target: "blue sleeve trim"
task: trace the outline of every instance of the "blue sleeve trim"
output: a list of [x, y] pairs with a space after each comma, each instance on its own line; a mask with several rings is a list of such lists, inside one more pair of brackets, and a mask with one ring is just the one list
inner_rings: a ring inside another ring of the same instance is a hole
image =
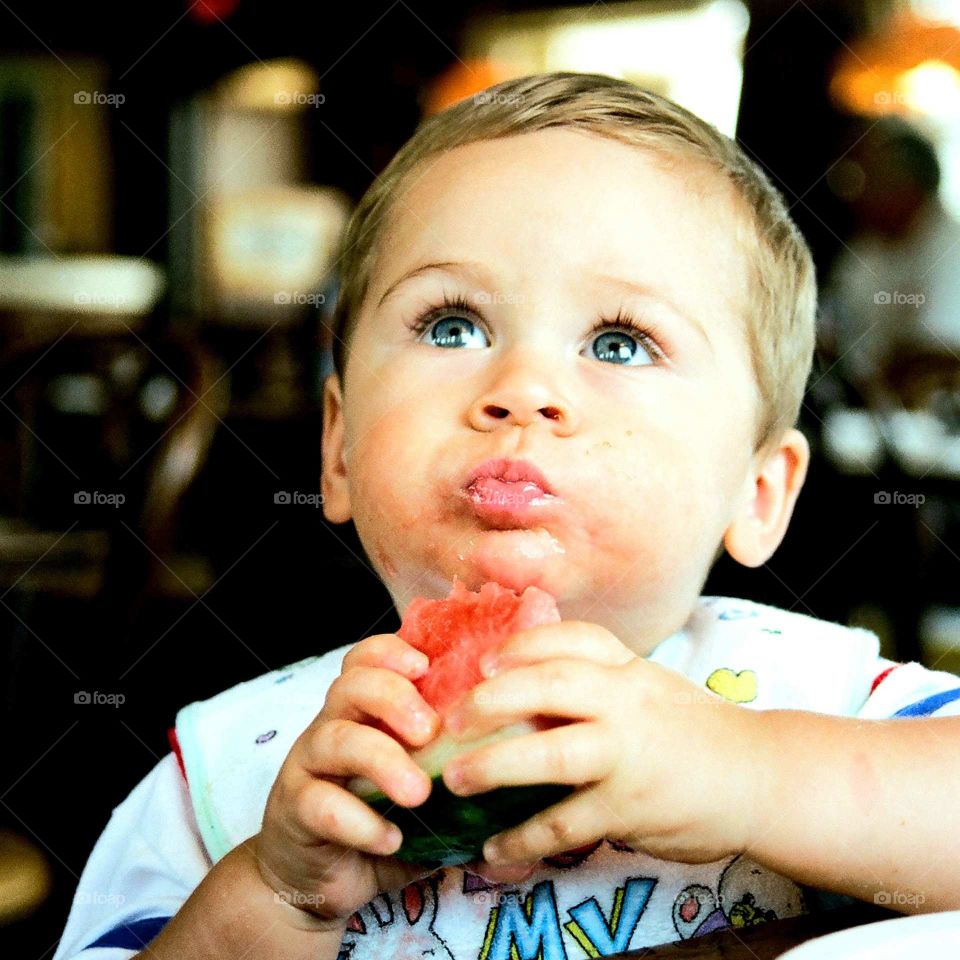
[[129, 923], [123, 924], [108, 931], [97, 940], [83, 949], [89, 949], [97, 947], [116, 947], [139, 950], [144, 947], [157, 936], [171, 917], [170, 916], [146, 918]]
[[935, 694], [915, 703], [903, 708], [895, 713], [892, 717], [909, 717], [929, 715], [941, 707], [960, 698], [960, 688]]

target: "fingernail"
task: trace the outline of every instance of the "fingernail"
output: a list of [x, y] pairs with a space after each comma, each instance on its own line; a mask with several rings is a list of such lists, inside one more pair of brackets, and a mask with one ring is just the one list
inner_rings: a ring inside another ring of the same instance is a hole
[[415, 674], [419, 674], [425, 671], [430, 663], [427, 656], [419, 652], [413, 652], [405, 655], [403, 659], [403, 667], [405, 672]]
[[444, 767], [444, 778], [447, 784], [448, 788], [455, 792], [461, 788], [463, 784], [463, 776], [462, 769], [457, 765], [455, 761], [451, 761]]
[[402, 842], [402, 832], [395, 826], [391, 826], [385, 833], [383, 848], [389, 852], [394, 852], [398, 849]]
[[418, 795], [422, 792], [423, 782], [423, 774], [413, 770], [409, 770], [404, 774], [403, 779], [404, 785], [408, 794], [414, 795]]
[[484, 678], [489, 678], [495, 676], [499, 669], [499, 660], [496, 654], [487, 654], [482, 657], [479, 664], [479, 668], [481, 673]]
[[497, 863], [502, 858], [502, 850], [497, 844], [491, 841], [487, 841], [483, 847], [483, 858], [489, 863]]
[[426, 735], [433, 733], [434, 721], [434, 716], [419, 709], [414, 709], [412, 716], [413, 725], [418, 733]]

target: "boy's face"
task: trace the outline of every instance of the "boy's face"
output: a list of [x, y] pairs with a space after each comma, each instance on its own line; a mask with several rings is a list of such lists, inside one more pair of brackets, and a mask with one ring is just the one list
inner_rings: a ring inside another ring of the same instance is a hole
[[[562, 617], [601, 623], [641, 654], [682, 625], [694, 604], [719, 543], [749, 488], [758, 400], [744, 330], [746, 265], [734, 241], [734, 203], [718, 177], [679, 164], [671, 174], [647, 151], [570, 129], [553, 129], [460, 147], [428, 162], [396, 202], [351, 343], [343, 399], [335, 374], [326, 383], [323, 487], [327, 520], [341, 523], [353, 517], [361, 541], [402, 614], [413, 596], [446, 597], [455, 574], [474, 590], [489, 579], [519, 590], [532, 583], [556, 596]], [[549, 508], [524, 519], [478, 517], [460, 489], [468, 471], [490, 457], [532, 461], [551, 483], [557, 497]], [[628, 330], [590, 332], [599, 318], [614, 321], [620, 308], [649, 328], [663, 358]], [[406, 325], [441, 303], [444, 294], [464, 297], [471, 308], [441, 311], [418, 337]], [[408, 277], [418, 267], [447, 263]]]

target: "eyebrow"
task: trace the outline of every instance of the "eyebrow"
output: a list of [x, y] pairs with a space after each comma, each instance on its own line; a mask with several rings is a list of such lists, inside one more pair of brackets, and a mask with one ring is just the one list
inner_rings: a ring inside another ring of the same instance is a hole
[[[591, 273], [590, 278], [608, 287], [615, 288], [624, 293], [658, 301], [666, 305], [670, 311], [686, 322], [712, 348], [712, 343], [704, 327], [697, 318], [680, 308], [674, 301], [661, 291], [647, 285], [611, 275]], [[391, 284], [382, 296], [378, 304], [378, 309], [403, 284], [409, 280], [424, 273], [436, 270], [456, 274], [465, 274], [479, 276], [486, 274], [486, 269], [482, 263], [471, 261], [440, 261], [421, 265], [407, 272]]]
[[669, 310], [684, 321], [699, 334], [706, 344], [712, 348], [712, 343], [704, 327], [697, 317], [687, 312], [677, 305], [675, 301], [662, 291], [644, 284], [605, 274], [590, 274], [591, 278], [600, 282], [609, 287], [616, 288], [629, 294], [658, 301], [666, 305]]
[[432, 270], [439, 270], [455, 274], [470, 273], [479, 275], [484, 273], [484, 268], [482, 264], [471, 261], [443, 261], [424, 264], [413, 269], [404, 274], [388, 287], [378, 303], [378, 309], [395, 291], [402, 284], [416, 276]]

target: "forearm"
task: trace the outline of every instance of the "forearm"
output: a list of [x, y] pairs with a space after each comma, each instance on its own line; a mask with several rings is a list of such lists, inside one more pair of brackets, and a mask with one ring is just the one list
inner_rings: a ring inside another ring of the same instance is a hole
[[877, 720], [860, 720], [792, 710], [759, 711], [760, 754], [770, 774], [762, 787], [747, 856], [802, 883], [886, 905], [905, 914], [960, 908], [960, 717]]
[[252, 849], [248, 842], [239, 845], [214, 866], [182, 907], [144, 951], [135, 956], [147, 960], [271, 960], [336, 960], [345, 929], [345, 923], [334, 924], [325, 930], [305, 930], [297, 928], [298, 915], [292, 913], [292, 908], [281, 902], [259, 874]]

